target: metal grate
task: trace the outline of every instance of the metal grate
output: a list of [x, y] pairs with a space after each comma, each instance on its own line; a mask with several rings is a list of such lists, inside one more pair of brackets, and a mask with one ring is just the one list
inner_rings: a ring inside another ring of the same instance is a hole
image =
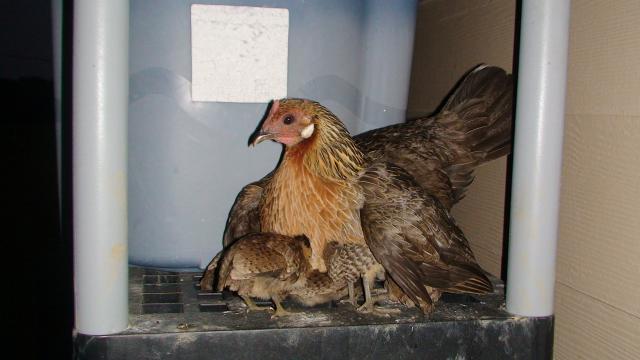
[[202, 276], [198, 275], [194, 275], [192, 278], [193, 282], [193, 286], [197, 291], [198, 289], [197, 298], [199, 302], [198, 307], [200, 312], [220, 312], [229, 311], [229, 307], [227, 301], [231, 296], [228, 292], [202, 291], [199, 284]]
[[[243, 302], [239, 297], [227, 291], [222, 292], [212, 291], [202, 291], [199, 284], [202, 276], [191, 273], [183, 273], [163, 271], [144, 268], [142, 276], [137, 279], [141, 279], [141, 292], [133, 295], [139, 304], [137, 314], [178, 314], [187, 312], [194, 313], [221, 313], [243, 307]], [[472, 304], [480, 302], [479, 298], [464, 294], [443, 294], [441, 302], [445, 303], [466, 304]], [[266, 300], [254, 299], [256, 305], [264, 307], [273, 307], [273, 302]], [[322, 309], [336, 309], [339, 305], [336, 301], [314, 307]], [[287, 307], [295, 305], [286, 300], [282, 303]], [[360, 293], [359, 302], [365, 301]], [[382, 283], [378, 283], [376, 288], [382, 288]]]
[[177, 273], [173, 273], [158, 271], [150, 269], [145, 269], [142, 278], [142, 292], [140, 298], [142, 314], [180, 313], [184, 312], [184, 304], [182, 300], [182, 292], [179, 284], [180, 280]]
[[188, 312], [201, 312], [205, 313], [229, 311], [228, 301], [232, 295], [227, 293], [200, 291], [199, 282], [201, 277], [190, 274], [149, 269], [142, 269], [142, 275], [137, 278], [141, 280], [141, 286], [132, 288], [132, 296], [136, 303], [133, 313], [144, 314], [178, 314]]
[[[528, 318], [516, 317], [504, 311], [504, 287], [499, 280], [492, 278], [495, 289], [493, 294], [473, 295], [445, 294], [432, 314], [424, 315], [417, 308], [399, 307], [400, 312], [389, 316], [360, 313], [351, 304], [334, 303], [313, 308], [305, 308], [292, 303], [283, 303], [291, 315], [274, 319], [269, 311], [247, 311], [242, 299], [229, 292], [203, 292], [198, 286], [201, 277], [195, 273], [171, 272], [130, 267], [130, 327], [123, 332], [112, 336], [76, 335], [76, 352], [78, 359], [119, 358], [155, 359], [161, 354], [163, 359], [207, 359], [212, 357], [230, 359], [274, 358], [370, 358], [381, 359], [412, 358], [450, 358], [509, 359], [513, 358], [532, 359], [549, 357], [553, 335], [553, 318]], [[263, 306], [271, 305], [262, 301]]]

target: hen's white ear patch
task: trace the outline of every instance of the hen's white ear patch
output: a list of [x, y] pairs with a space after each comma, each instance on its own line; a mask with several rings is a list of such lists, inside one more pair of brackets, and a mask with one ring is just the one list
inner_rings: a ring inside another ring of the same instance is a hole
[[305, 139], [309, 138], [313, 133], [314, 131], [314, 124], [310, 124], [301, 131], [300, 135]]

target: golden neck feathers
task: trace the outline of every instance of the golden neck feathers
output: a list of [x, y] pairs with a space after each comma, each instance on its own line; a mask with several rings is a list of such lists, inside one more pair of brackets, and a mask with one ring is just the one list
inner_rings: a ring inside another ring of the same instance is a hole
[[326, 244], [330, 241], [342, 243], [364, 243], [359, 212], [364, 198], [357, 182], [364, 168], [364, 157], [342, 123], [331, 113], [317, 103], [311, 103], [314, 107], [311, 115], [316, 128], [312, 136], [296, 145], [286, 149], [282, 162], [274, 173], [273, 179], [265, 189], [261, 209], [261, 222], [262, 230], [291, 236], [305, 234], [310, 240], [312, 251], [311, 266], [322, 271], [327, 271], [322, 256]]

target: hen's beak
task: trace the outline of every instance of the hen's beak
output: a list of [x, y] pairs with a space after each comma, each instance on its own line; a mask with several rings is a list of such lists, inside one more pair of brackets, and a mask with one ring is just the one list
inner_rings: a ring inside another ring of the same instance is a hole
[[266, 140], [272, 140], [276, 138], [276, 134], [261, 129], [260, 131], [254, 132], [250, 138], [250, 144], [251, 146], [255, 146], [261, 142], [265, 141]]

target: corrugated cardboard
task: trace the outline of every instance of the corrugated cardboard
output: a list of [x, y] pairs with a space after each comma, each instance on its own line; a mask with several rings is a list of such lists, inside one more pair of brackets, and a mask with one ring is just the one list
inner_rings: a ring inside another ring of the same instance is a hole
[[[573, 0], [572, 5], [567, 104], [557, 268], [555, 357], [560, 359], [640, 359], [640, 54], [640, 2], [633, 0], [603, 1]], [[484, 62], [511, 69], [515, 12], [515, 2], [510, 0], [483, 1], [467, 0], [433, 0], [420, 2], [409, 106], [409, 117], [432, 112], [459, 76], [477, 63]], [[505, 167], [504, 160], [480, 168], [467, 196], [452, 212], [467, 235], [482, 266], [498, 275], [501, 262]]]
[[[479, 63], [497, 65], [511, 71], [512, 66], [514, 31], [515, 1], [432, 0], [434, 1], [420, 1], [415, 42], [408, 116], [412, 117], [431, 113], [463, 74]], [[503, 231], [503, 219], [505, 196], [506, 160], [501, 159], [481, 167], [476, 173], [476, 179], [470, 188], [465, 199], [455, 207], [453, 213], [457, 221], [471, 241], [472, 247], [482, 267], [493, 274], [500, 275]]]

